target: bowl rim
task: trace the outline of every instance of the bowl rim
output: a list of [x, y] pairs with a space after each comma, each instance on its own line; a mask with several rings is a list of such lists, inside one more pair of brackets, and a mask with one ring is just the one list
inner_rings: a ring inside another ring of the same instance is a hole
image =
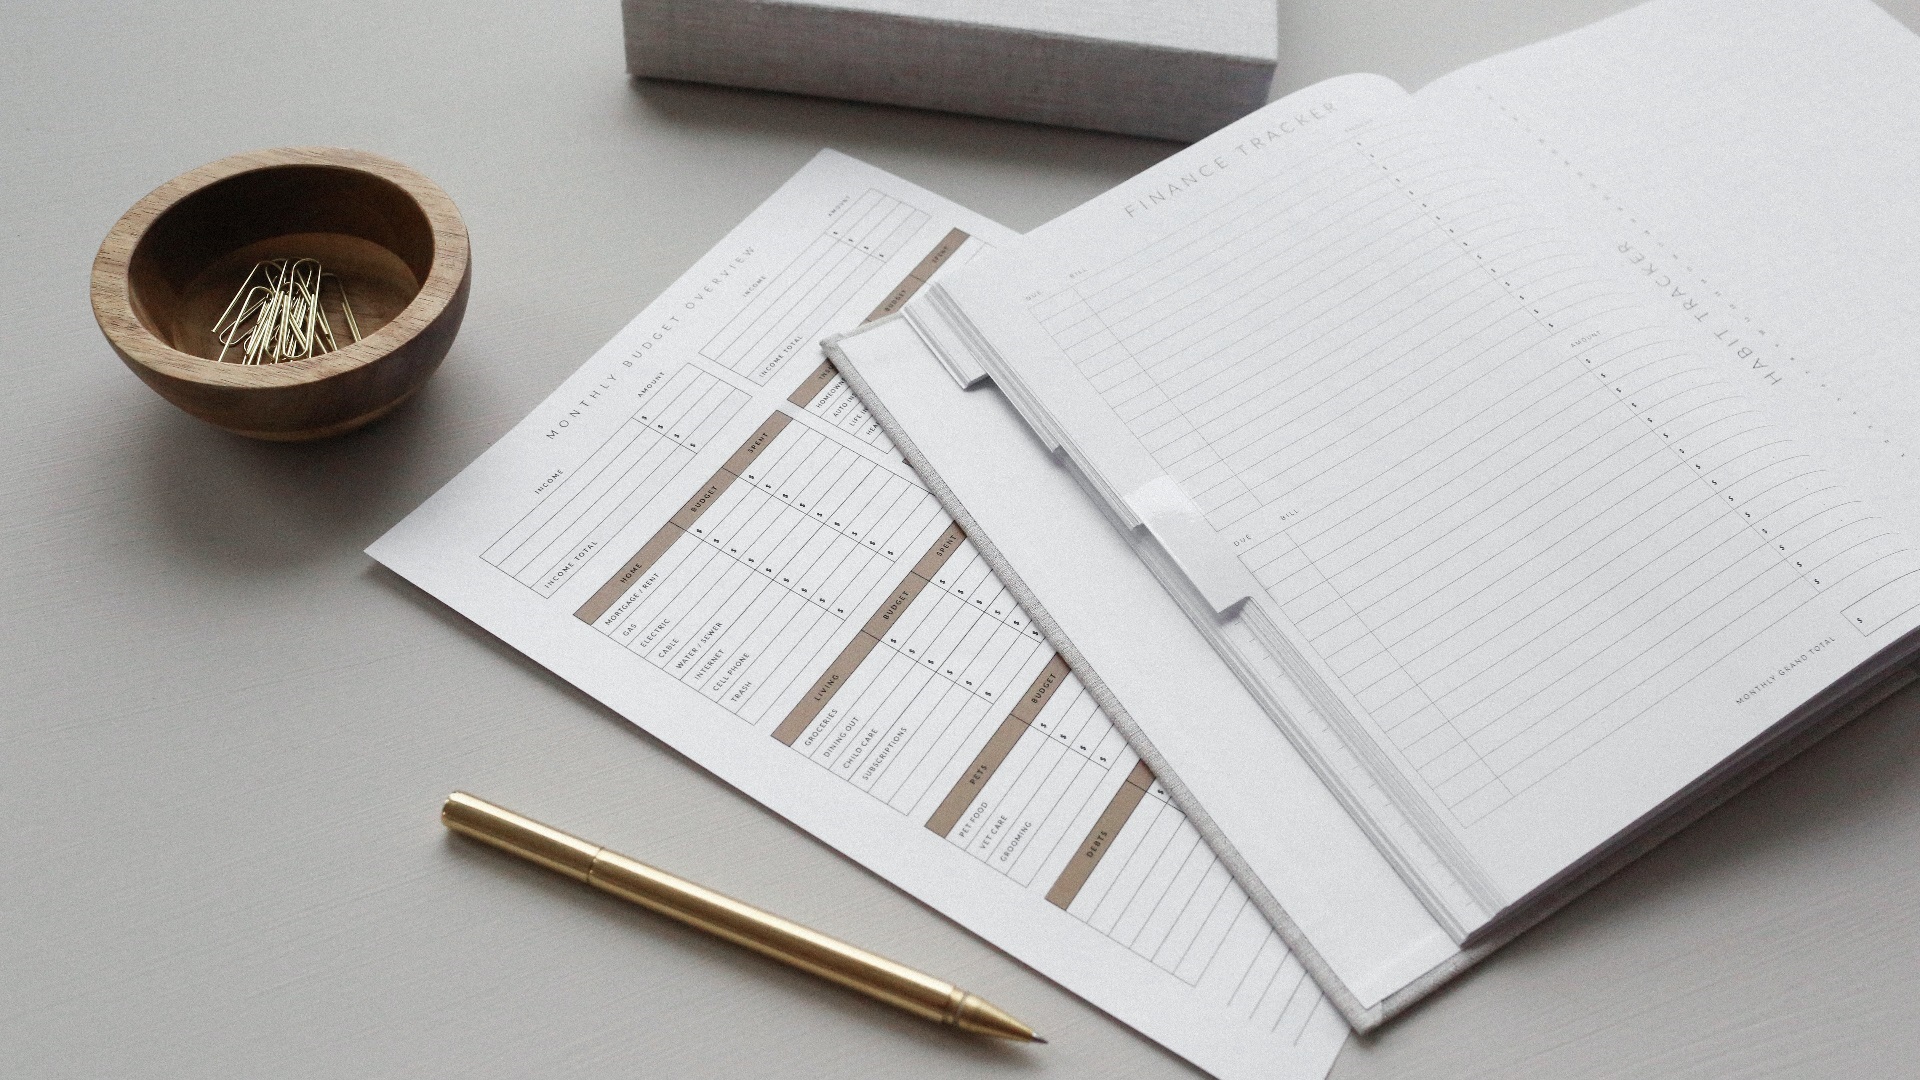
[[[368, 365], [397, 351], [433, 324], [446, 310], [467, 275], [470, 255], [465, 224], [450, 197], [430, 179], [398, 161], [371, 152], [337, 147], [284, 147], [238, 153], [185, 172], [152, 190], [119, 218], [102, 242], [91, 269], [91, 299], [96, 319], [111, 343], [127, 359], [173, 379], [219, 387], [291, 386], [323, 380]], [[319, 356], [273, 364], [245, 365], [220, 362], [173, 348], [149, 329], [132, 308], [129, 268], [134, 251], [156, 220], [182, 200], [221, 181], [250, 172], [301, 166], [331, 167], [368, 174], [392, 183], [412, 199], [425, 216], [432, 234], [433, 254], [429, 272], [413, 299], [393, 319], [359, 341]]]

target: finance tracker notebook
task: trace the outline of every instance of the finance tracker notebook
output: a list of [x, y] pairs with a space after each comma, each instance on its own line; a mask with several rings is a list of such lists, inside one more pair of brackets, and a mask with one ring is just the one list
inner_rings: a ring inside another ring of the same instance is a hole
[[[825, 150], [479, 458], [368, 550], [376, 559], [738, 788], [1064, 986], [1222, 1080], [1319, 1080], [1344, 1040], [1347, 1026], [1222, 861], [818, 351], [821, 337], [887, 315], [942, 276], [1014, 238], [1008, 230], [882, 171]], [[820, 929], [852, 935], [858, 917]]]
[[1920, 42], [1867, 0], [1658, 0], [1590, 28], [1463, 69], [1412, 95], [1378, 76], [1338, 77], [1277, 102], [928, 288], [899, 315], [828, 343], [840, 370], [1115, 722], [1144, 732], [1150, 763], [1177, 800], [1203, 806], [1258, 904], [1356, 1027], [1375, 1025], [1822, 734], [1913, 679], [1920, 613], [1920, 300]]

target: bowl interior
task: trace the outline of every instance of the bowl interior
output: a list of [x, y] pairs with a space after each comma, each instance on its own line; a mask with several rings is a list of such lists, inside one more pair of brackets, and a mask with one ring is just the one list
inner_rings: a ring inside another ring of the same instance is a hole
[[[277, 259], [315, 259], [338, 280], [363, 338], [398, 315], [418, 294], [431, 269], [434, 253], [433, 229], [424, 211], [403, 188], [377, 175], [349, 168], [317, 165], [281, 165], [233, 175], [189, 194], [158, 215], [137, 243], [128, 263], [128, 290], [133, 312], [150, 333], [175, 350], [211, 360], [221, 357], [223, 347], [213, 328], [259, 261]], [[353, 342], [331, 284], [321, 294], [341, 348]], [[227, 347], [224, 359], [238, 361], [239, 351]]]

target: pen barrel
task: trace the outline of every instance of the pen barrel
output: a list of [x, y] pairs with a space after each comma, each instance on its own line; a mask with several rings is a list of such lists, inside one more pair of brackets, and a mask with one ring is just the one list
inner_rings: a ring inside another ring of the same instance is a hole
[[948, 983], [467, 794], [456, 791], [443, 805], [442, 820], [449, 829], [597, 887], [618, 897], [922, 1017], [975, 1032], [1013, 1039], [1032, 1038], [1031, 1030], [983, 1000]]
[[452, 831], [495, 847], [580, 881], [587, 882], [593, 862], [601, 851], [601, 847], [463, 792], [454, 792], [442, 806], [442, 822]]
[[619, 854], [602, 848], [587, 877], [591, 884], [617, 896], [863, 994], [939, 1023], [958, 1024], [971, 996], [948, 983]]

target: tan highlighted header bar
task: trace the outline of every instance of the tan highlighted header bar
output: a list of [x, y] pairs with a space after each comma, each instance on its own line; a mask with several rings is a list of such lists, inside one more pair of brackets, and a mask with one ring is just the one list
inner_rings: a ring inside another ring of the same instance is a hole
[[1016, 715], [1008, 714], [928, 820], [925, 827], [942, 837], [950, 835], [963, 814], [990, 780], [1028, 728]]
[[1153, 781], [1153, 775], [1143, 761], [1134, 767], [1094, 824], [1080, 847], [1048, 892], [1045, 899], [1062, 909], [1068, 908], [1077, 896], [1145, 795]]
[[803, 409], [809, 406], [831, 383], [837, 372], [831, 361], [822, 361], [801, 383], [787, 399], [789, 403]]
[[1038, 675], [1029, 689], [969, 765], [926, 823], [928, 829], [943, 837], [950, 835], [962, 815], [1001, 766], [1012, 749], [1062, 682], [1068, 669], [1064, 660], [1056, 654]]
[[950, 231], [863, 322], [868, 322], [897, 312], [937, 271], [971, 237], [962, 230], [956, 228]]
[[1031, 724], [1064, 681], [1070, 669], [1065, 659], [1056, 653], [1013, 709], [1013, 715], [1024, 723]]
[[683, 532], [671, 522], [664, 526], [612, 577], [597, 590], [575, 613], [577, 618], [590, 624], [598, 621], [646, 572], [677, 540]]

